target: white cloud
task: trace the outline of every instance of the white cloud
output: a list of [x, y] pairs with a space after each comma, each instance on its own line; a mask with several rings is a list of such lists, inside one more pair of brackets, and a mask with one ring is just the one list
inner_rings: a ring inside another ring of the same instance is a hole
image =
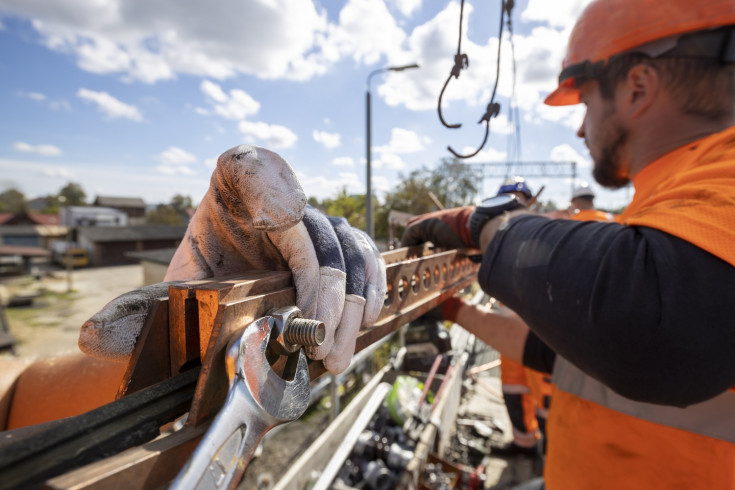
[[189, 167], [183, 166], [162, 165], [155, 167], [160, 174], [167, 175], [194, 175], [197, 173]]
[[56, 167], [52, 168], [48, 167], [41, 170], [40, 173], [45, 176], [55, 178], [72, 179], [76, 178], [76, 173], [66, 168]]
[[[372, 176], [371, 180], [373, 192], [377, 195], [387, 193], [393, 189], [393, 184], [387, 177], [383, 176]], [[363, 188], [363, 194], [367, 194]]]
[[204, 160], [204, 163], [206, 167], [212, 169], [216, 167], [217, 162], [217, 158], [210, 158]]
[[54, 110], [63, 110], [69, 112], [71, 112], [71, 106], [67, 101], [63, 100], [55, 100], [57, 101], [52, 101], [49, 103], [49, 107]]
[[354, 60], [369, 65], [377, 63], [384, 56], [388, 56], [393, 53], [405, 42], [406, 36], [388, 10], [383, 0], [349, 0], [339, 13], [339, 25], [330, 27], [329, 35], [325, 40], [322, 47], [325, 57], [335, 61], [346, 55], [351, 55]]
[[160, 153], [157, 157], [158, 160], [167, 165], [187, 165], [196, 162], [197, 158], [192, 154], [176, 146], [171, 146]]
[[200, 86], [200, 90], [209, 98], [213, 106], [215, 113], [227, 119], [234, 120], [243, 120], [248, 116], [256, 114], [260, 108], [260, 104], [248, 94], [242, 90], [238, 89], [231, 90], [226, 94], [219, 85], [207, 80], [203, 80]]
[[163, 163], [155, 168], [157, 172], [164, 175], [195, 175], [196, 173], [189, 165], [196, 162], [197, 158], [192, 154], [176, 146], [171, 146], [156, 156], [155, 159]]
[[553, 161], [571, 161], [576, 163], [578, 167], [591, 167], [591, 161], [589, 157], [583, 156], [568, 144], [562, 144], [553, 148], [550, 153], [550, 159]]
[[36, 145], [32, 145], [24, 142], [17, 142], [12, 145], [13, 150], [19, 152], [28, 153], [32, 153], [43, 156], [59, 156], [63, 153], [61, 149], [56, 146], [47, 144]]
[[26, 92], [22, 92], [22, 91], [17, 93], [18, 96], [32, 100], [38, 102], [44, 102], [53, 110], [64, 110], [70, 113], [71, 109], [70, 104], [64, 100], [50, 100], [45, 94], [38, 92], [31, 92], [33, 91]]
[[77, 96], [84, 100], [90, 101], [97, 105], [98, 109], [104, 113], [109, 119], [123, 118], [138, 122], [142, 121], [143, 117], [139, 111], [135, 106], [124, 103], [112, 96], [106, 92], [100, 92], [94, 91], [84, 88], [80, 88], [77, 92]]
[[397, 155], [393, 153], [386, 152], [381, 154], [378, 158], [372, 160], [371, 165], [373, 168], [378, 169], [385, 168], [395, 170], [401, 170], [406, 167], [406, 163]]
[[321, 144], [328, 149], [333, 149], [340, 146], [341, 135], [337, 133], [330, 133], [323, 131], [313, 130], [313, 137], [315, 141]]
[[526, 8], [521, 14], [521, 20], [526, 21], [533, 21], [545, 23], [551, 26], [564, 29], [570, 29], [583, 10], [592, 0], [567, 0], [563, 2], [550, 2], [547, 0], [529, 0]]
[[401, 128], [393, 128], [391, 131], [391, 137], [390, 142], [386, 145], [375, 147], [373, 150], [379, 153], [386, 152], [401, 154], [414, 153], [424, 150], [424, 143], [431, 142], [426, 138], [421, 138], [416, 132]]
[[296, 142], [298, 138], [296, 134], [285, 126], [279, 125], [273, 125], [262, 122], [256, 122], [242, 121], [237, 125], [240, 132], [247, 138], [252, 138], [262, 145], [274, 148], [288, 148], [293, 146]]
[[297, 171], [297, 176], [308, 197], [315, 197], [319, 199], [331, 198], [337, 195], [343, 188], [347, 189], [348, 194], [365, 193], [365, 184], [357, 174], [348, 172], [340, 172], [336, 177], [314, 176], [310, 176], [302, 172]]
[[421, 7], [422, 0], [393, 0], [393, 2], [397, 8], [404, 16], [409, 17], [413, 14], [412, 13]]
[[176, 0], [162, 0], [154, 2], [127, 2], [123, 0], [50, 2], [28, 2], [21, 0], [4, 1], [4, 11], [32, 19], [31, 24], [48, 48], [74, 55], [80, 68], [95, 73], [119, 74], [125, 79], [150, 83], [174, 78], [179, 74], [187, 74], [220, 80], [241, 73], [268, 79], [281, 78], [303, 80], [323, 72], [332, 62], [325, 52], [326, 39], [336, 27], [328, 24], [326, 11], [316, 6], [312, 0], [267, 0], [252, 2], [229, 2], [225, 0], [215, 0], [205, 3], [190, 2], [183, 6]]
[[351, 157], [337, 157], [332, 160], [332, 164], [336, 166], [342, 166], [351, 167], [355, 165], [354, 159]]
[[[485, 150], [481, 150], [478, 154], [473, 157], [463, 160], [469, 163], [475, 163], [492, 162], [505, 161], [507, 158], [507, 153], [498, 151], [492, 148]], [[474, 152], [477, 148], [468, 147], [464, 147], [460, 153], [464, 154], [468, 154]]]
[[40, 93], [36, 92], [26, 92], [24, 95], [28, 98], [32, 100], [41, 101], [45, 100], [46, 98], [45, 94]]
[[565, 106], [559, 107], [540, 104], [525, 113], [524, 120], [537, 124], [544, 124], [544, 122], [554, 122], [574, 130], [575, 131], [579, 128], [584, 117], [585, 110], [584, 106], [580, 104], [572, 106]]

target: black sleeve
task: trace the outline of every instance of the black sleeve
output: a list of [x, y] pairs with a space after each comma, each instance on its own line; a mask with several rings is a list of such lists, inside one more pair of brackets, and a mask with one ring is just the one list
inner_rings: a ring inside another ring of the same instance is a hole
[[480, 283], [485, 291], [518, 313], [544, 343], [588, 374], [624, 396], [637, 401], [682, 406], [706, 400], [735, 385], [735, 267], [684, 240], [651, 228], [625, 226], [615, 223], [550, 220], [536, 215], [513, 218], [498, 234], [485, 252], [479, 275]]
[[532, 331], [530, 331], [524, 345], [523, 358], [523, 365], [540, 372], [548, 374], [552, 374], [553, 365], [557, 354]]

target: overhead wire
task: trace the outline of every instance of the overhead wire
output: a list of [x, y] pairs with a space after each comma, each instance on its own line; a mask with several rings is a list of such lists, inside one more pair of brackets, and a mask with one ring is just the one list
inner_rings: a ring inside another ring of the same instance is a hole
[[518, 162], [522, 160], [521, 130], [520, 125], [520, 115], [516, 99], [517, 75], [517, 68], [515, 50], [512, 16], [508, 14], [507, 27], [511, 51], [512, 75], [512, 87], [509, 108], [509, 122], [512, 126], [512, 132], [509, 134], [507, 143], [509, 164], [506, 170], [506, 179], [510, 177], [512, 162]]
[[464, 0], [461, 0], [459, 24], [459, 35], [457, 47], [457, 52], [454, 58], [454, 64], [439, 94], [437, 109], [439, 118], [442, 124], [447, 128], [454, 129], [461, 127], [461, 123], [453, 124], [447, 123], [444, 118], [442, 112], [442, 103], [443, 95], [448, 85], [452, 78], [458, 79], [462, 69], [467, 69], [469, 66], [469, 59], [467, 54], [461, 53], [462, 30], [464, 6]]
[[[497, 116], [500, 112], [501, 105], [495, 101], [500, 75], [500, 67], [503, 31], [506, 11], [507, 11], [509, 18], [513, 7], [513, 0], [502, 0], [498, 39], [498, 49], [496, 63], [496, 72], [495, 80], [490, 100], [483, 115], [478, 122], [478, 124], [485, 122], [485, 133], [482, 142], [474, 152], [467, 154], [461, 154], [453, 149], [450, 144], [447, 148], [457, 159], [465, 159], [470, 158], [478, 154], [484, 147], [488, 140], [490, 128], [490, 119]], [[438, 111], [441, 122], [448, 128], [455, 129], [462, 126], [457, 124], [449, 125], [444, 121], [441, 111], [441, 103], [444, 91], [452, 77], [458, 78], [461, 68], [457, 68], [458, 62], [466, 61], [466, 68], [469, 63], [468, 58], [461, 54], [461, 25], [463, 17], [464, 0], [462, 0], [460, 14], [460, 39], [458, 43], [458, 52], [455, 58], [455, 64], [439, 96]]]

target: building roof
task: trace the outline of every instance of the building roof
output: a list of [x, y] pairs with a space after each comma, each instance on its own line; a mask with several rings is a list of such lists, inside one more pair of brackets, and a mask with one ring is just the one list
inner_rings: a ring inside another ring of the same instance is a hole
[[142, 261], [146, 261], [166, 265], [170, 264], [176, 250], [176, 248], [167, 248], [163, 249], [135, 252], [126, 252], [124, 255], [128, 257]]
[[66, 235], [69, 229], [65, 226], [45, 225], [2, 225], [0, 228], [0, 236], [33, 236], [56, 237]]
[[95, 205], [110, 207], [141, 208], [145, 208], [145, 201], [141, 198], [122, 197], [104, 196], [97, 196], [94, 202]]
[[38, 225], [57, 226], [60, 222], [58, 214], [48, 214], [31, 212], [27, 213], [21, 213], [0, 213], [0, 225], [31, 225], [35, 224]]
[[41, 225], [45, 225], [56, 226], [60, 224], [59, 214], [28, 213], [28, 215], [36, 224]]
[[144, 226], [106, 227], [82, 227], [78, 228], [78, 234], [83, 237], [92, 242], [117, 242], [124, 241], [182, 239], [188, 226], [184, 225], [142, 225]]
[[0, 255], [6, 256], [9, 255], [18, 255], [28, 257], [45, 257], [50, 255], [50, 251], [40, 247], [30, 246], [2, 245], [0, 245]]

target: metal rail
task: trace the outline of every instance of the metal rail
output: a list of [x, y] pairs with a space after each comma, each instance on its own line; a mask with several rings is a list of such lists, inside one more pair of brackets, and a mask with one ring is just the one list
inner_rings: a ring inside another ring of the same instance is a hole
[[[160, 298], [154, 302], [137, 343], [118, 393], [118, 401], [101, 408], [112, 414], [109, 408], [127, 403], [134, 392], [150, 393], [167, 380], [191, 376], [196, 368], [199, 372], [190, 407], [183, 407], [180, 414], [167, 413], [166, 421], [188, 412], [187, 421], [182, 429], [150, 442], [135, 439], [126, 451], [106, 458], [92, 454], [83, 461], [71, 458], [77, 442], [72, 434], [63, 451], [54, 451], [54, 466], [61, 472], [43, 475], [48, 488], [111, 488], [133, 484], [138, 488], [157, 488], [170, 482], [181, 467], [224, 402], [228, 387], [224, 360], [227, 343], [235, 332], [274, 308], [289, 306], [295, 304], [295, 292], [290, 272], [253, 272], [243, 276], [191, 282], [170, 287], [168, 298]], [[388, 291], [383, 309], [376, 323], [370, 328], [363, 329], [358, 336], [356, 353], [390, 334], [404, 324], [417, 318], [475, 281], [478, 266], [458, 251], [433, 252], [425, 247], [414, 247], [385, 252]], [[309, 371], [312, 381], [326, 371], [321, 361], [310, 361]], [[286, 357], [273, 356], [269, 359], [274, 370], [284, 369]], [[47, 434], [41, 429], [33, 437], [41, 448]], [[26, 463], [43, 455], [29, 450], [24, 459]], [[27, 445], [33, 448], [35, 443], [27, 439]], [[150, 403], [140, 409], [151, 410]], [[79, 442], [85, 439], [78, 433]]]

